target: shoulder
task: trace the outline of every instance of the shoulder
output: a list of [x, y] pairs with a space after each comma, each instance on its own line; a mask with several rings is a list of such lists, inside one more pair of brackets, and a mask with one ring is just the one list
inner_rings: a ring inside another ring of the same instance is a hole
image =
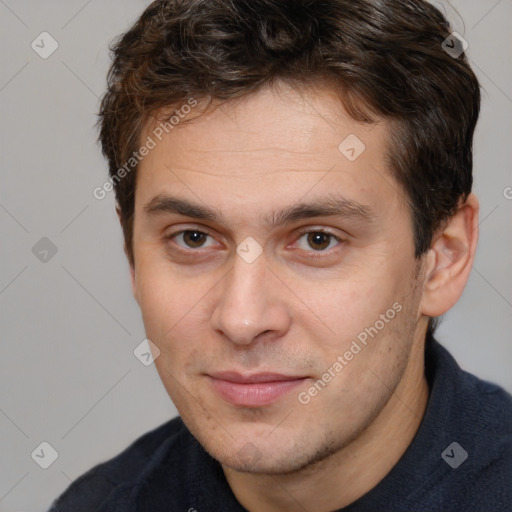
[[[441, 440], [444, 461], [439, 463], [443, 469], [437, 475], [443, 475], [440, 485], [446, 487], [445, 502], [456, 499], [458, 508], [466, 510], [507, 510], [512, 503], [512, 396], [501, 387], [461, 369], [445, 348], [436, 344], [433, 348], [436, 353], [436, 361], [438, 373], [434, 383], [435, 395], [435, 438]], [[435, 441], [432, 435], [431, 442]]]
[[466, 430], [475, 435], [481, 434], [486, 436], [479, 440], [481, 444], [494, 446], [497, 454], [503, 449], [505, 444], [512, 443], [512, 395], [495, 383], [482, 379], [468, 372], [458, 368], [458, 375], [453, 381], [454, 406], [459, 408], [458, 414]]
[[464, 414], [465, 431], [461, 432], [461, 444], [466, 443], [467, 461], [460, 467], [461, 471], [459, 475], [460, 489], [464, 496], [461, 501], [467, 500], [467, 510], [512, 510], [512, 396], [503, 389], [495, 384], [480, 379], [468, 373], [465, 377], [473, 393], [467, 395], [468, 399]]
[[179, 416], [138, 438], [129, 446], [115, 457], [92, 468], [72, 483], [68, 488], [52, 505], [49, 512], [77, 512], [97, 510], [108, 497], [121, 488], [128, 488], [135, 485], [148, 470], [167, 456], [168, 452], [186, 452], [194, 444], [194, 440]]
[[468, 387], [472, 392], [465, 409], [466, 427], [475, 441], [471, 447], [475, 461], [473, 477], [473, 482], [481, 481], [482, 485], [496, 496], [502, 495], [504, 501], [505, 495], [512, 505], [512, 396], [501, 387], [491, 382], [486, 381], [464, 372], [464, 377], [469, 383]]
[[463, 423], [469, 430], [483, 430], [497, 434], [508, 435], [512, 434], [511, 426], [512, 416], [512, 396], [499, 385], [482, 379], [462, 369], [445, 347], [434, 340], [427, 346], [426, 357], [426, 365], [430, 372], [436, 374], [431, 385], [431, 391], [435, 397], [436, 413], [443, 415], [449, 415], [453, 421]]

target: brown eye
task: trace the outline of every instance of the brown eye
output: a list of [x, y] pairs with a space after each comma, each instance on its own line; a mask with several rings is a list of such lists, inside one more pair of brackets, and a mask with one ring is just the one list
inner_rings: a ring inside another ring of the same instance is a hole
[[183, 234], [185, 243], [192, 248], [201, 247], [205, 239], [208, 235], [204, 233], [197, 231], [185, 231]]
[[305, 238], [306, 244], [298, 243], [299, 248], [308, 251], [321, 252], [325, 252], [333, 246], [332, 242], [340, 242], [341, 240], [333, 234], [327, 232], [321, 231], [310, 231], [304, 233], [300, 236], [299, 241]]
[[316, 249], [323, 250], [328, 247], [331, 239], [331, 235], [326, 233], [320, 232], [313, 232], [308, 234], [307, 239], [308, 243], [312, 248]]
[[176, 240], [176, 244], [180, 247], [184, 249], [195, 249], [205, 247], [205, 242], [210, 235], [206, 233], [196, 230], [184, 230], [169, 237]]

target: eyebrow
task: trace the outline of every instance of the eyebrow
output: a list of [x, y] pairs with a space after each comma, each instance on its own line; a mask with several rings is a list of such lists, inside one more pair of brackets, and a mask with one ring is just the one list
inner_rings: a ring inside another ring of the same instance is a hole
[[[271, 213], [262, 217], [263, 221], [270, 227], [274, 227], [300, 220], [315, 217], [337, 217], [354, 218], [371, 222], [376, 219], [376, 215], [370, 207], [344, 197], [329, 194], [309, 202], [302, 202]], [[164, 195], [157, 195], [144, 206], [145, 213], [149, 216], [155, 216], [175, 213], [200, 220], [205, 220], [224, 225], [222, 214], [216, 209], [201, 205], [182, 198]]]

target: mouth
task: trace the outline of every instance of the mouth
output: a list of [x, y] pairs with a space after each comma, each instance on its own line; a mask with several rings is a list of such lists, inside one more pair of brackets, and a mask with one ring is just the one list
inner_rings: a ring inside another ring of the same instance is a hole
[[272, 404], [302, 384], [309, 378], [305, 376], [292, 376], [283, 374], [275, 373], [241, 374], [237, 372], [219, 372], [207, 375], [215, 392], [226, 401], [233, 405], [245, 407], [261, 407]]

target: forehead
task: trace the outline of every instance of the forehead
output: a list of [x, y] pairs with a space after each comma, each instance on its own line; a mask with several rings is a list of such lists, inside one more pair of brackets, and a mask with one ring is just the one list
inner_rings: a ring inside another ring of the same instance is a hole
[[258, 208], [261, 219], [268, 219], [263, 208], [271, 212], [300, 201], [329, 193], [333, 198], [337, 195], [355, 203], [368, 205], [372, 211], [387, 207], [403, 198], [399, 185], [395, 183], [388, 169], [387, 155], [390, 126], [383, 120], [367, 125], [352, 119], [344, 110], [338, 95], [328, 88], [300, 92], [282, 84], [275, 89], [265, 88], [241, 99], [228, 101], [203, 114], [201, 103], [182, 120], [162, 133], [161, 122], [154, 120], [146, 125], [140, 140], [150, 137], [155, 140], [155, 146], [139, 165], [136, 203], [140, 210], [158, 196], [179, 196], [217, 211], [236, 206], [238, 214]]
[[296, 89], [280, 81], [272, 86], [266, 86], [246, 96], [222, 102], [214, 100], [209, 104], [204, 100], [199, 100], [194, 108], [189, 107], [191, 98], [159, 112], [159, 119], [150, 119], [143, 131], [142, 138], [159, 129], [165, 139], [171, 134], [177, 145], [184, 145], [183, 149], [193, 148], [196, 156], [199, 151], [221, 151], [241, 154], [256, 149], [261, 153], [276, 151], [318, 156], [320, 149], [338, 149], [338, 144], [349, 135], [355, 135], [376, 149], [383, 149], [388, 139], [388, 122], [377, 118], [373, 124], [359, 122], [350, 117], [343, 107], [340, 95], [328, 86]]

